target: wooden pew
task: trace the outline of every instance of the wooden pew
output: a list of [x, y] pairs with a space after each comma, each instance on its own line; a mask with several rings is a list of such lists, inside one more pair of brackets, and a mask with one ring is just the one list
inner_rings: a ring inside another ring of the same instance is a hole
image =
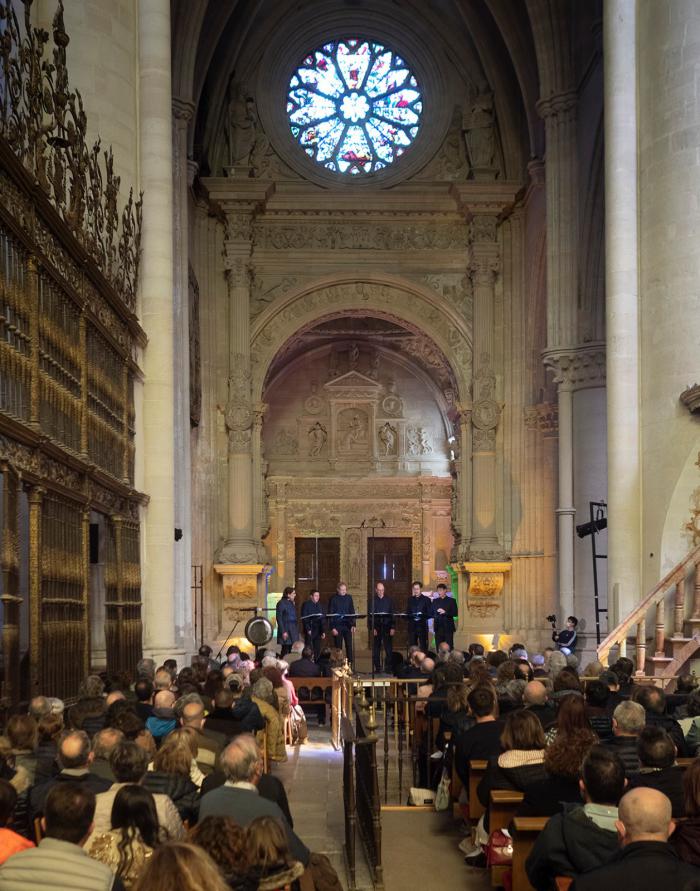
[[533, 887], [529, 882], [525, 868], [525, 864], [539, 833], [543, 830], [548, 821], [548, 817], [517, 817], [513, 818], [513, 844], [512, 891], [534, 891]]
[[[490, 794], [489, 821], [489, 834], [498, 829], [507, 829], [514, 817], [517, 810], [524, 798], [524, 793], [511, 790], [492, 790]], [[509, 866], [491, 866], [491, 887], [500, 887], [503, 883], [503, 873], [510, 868]]]
[[471, 760], [469, 763], [469, 788], [468, 792], [469, 808], [469, 818], [472, 820], [478, 820], [485, 811], [484, 807], [480, 802], [477, 795], [477, 788], [481, 780], [485, 774], [488, 766], [488, 760]]

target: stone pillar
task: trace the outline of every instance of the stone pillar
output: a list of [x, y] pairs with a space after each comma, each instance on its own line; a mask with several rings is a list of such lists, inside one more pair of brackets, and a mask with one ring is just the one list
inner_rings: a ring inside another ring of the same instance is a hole
[[141, 319], [149, 340], [143, 359], [144, 376], [142, 421], [143, 486], [150, 499], [144, 514], [142, 545], [142, 572], [144, 652], [160, 661], [166, 656], [183, 655], [176, 647], [174, 580], [174, 528], [175, 524], [174, 483], [175, 473], [173, 267], [173, 203], [170, 3], [166, 0], [139, 4], [139, 128], [140, 186], [144, 192], [140, 274]]
[[276, 501], [277, 523], [277, 538], [276, 571], [278, 582], [278, 586], [277, 590], [281, 590], [286, 584], [286, 514], [287, 504], [285, 483], [277, 483]]
[[604, 7], [605, 215], [608, 463], [608, 500], [610, 520], [608, 535], [608, 585], [611, 627], [624, 618], [642, 594], [640, 521], [641, 511], [641, 449], [639, 384], [640, 364], [639, 351], [638, 234], [636, 12], [636, 0], [606, 0]]
[[456, 407], [458, 412], [458, 418], [457, 422], [459, 438], [458, 457], [458, 465], [456, 469], [456, 474], [453, 510], [453, 521], [459, 536], [457, 551], [457, 559], [462, 561], [468, 559], [472, 530], [471, 492], [472, 454], [472, 429], [471, 422], [472, 408], [471, 404], [461, 404]]
[[188, 126], [194, 110], [193, 103], [174, 98], [172, 102], [173, 124], [173, 246], [174, 378], [175, 397], [174, 404], [175, 448], [178, 459], [175, 464], [174, 491], [175, 527], [181, 529], [182, 537], [175, 545], [174, 589], [176, 634], [178, 643], [187, 650], [193, 649], [193, 612], [191, 600], [192, 526], [191, 481], [190, 366], [189, 295], [189, 222], [188, 215], [189, 177], [187, 153]]
[[421, 485], [421, 526], [422, 548], [422, 582], [424, 587], [429, 588], [431, 581], [431, 569], [433, 549], [433, 538], [432, 503], [429, 497]]
[[497, 537], [496, 514], [496, 433], [502, 407], [495, 401], [496, 377], [494, 366], [494, 317], [495, 283], [499, 270], [500, 256], [497, 238], [497, 221], [495, 216], [481, 215], [474, 217], [472, 224], [472, 240], [470, 263], [474, 300], [473, 342], [474, 346], [474, 400], [472, 410], [472, 532], [470, 546], [471, 560], [502, 560], [503, 552]]

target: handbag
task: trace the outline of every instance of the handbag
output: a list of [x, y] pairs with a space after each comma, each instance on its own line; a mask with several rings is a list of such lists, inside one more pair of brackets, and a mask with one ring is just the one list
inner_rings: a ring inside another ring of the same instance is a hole
[[448, 809], [450, 805], [450, 777], [446, 769], [443, 769], [441, 777], [437, 789], [435, 797], [435, 811], [444, 811]]
[[505, 829], [497, 829], [490, 833], [488, 842], [486, 847], [487, 867], [496, 866], [511, 865], [513, 856], [513, 842], [509, 832]]

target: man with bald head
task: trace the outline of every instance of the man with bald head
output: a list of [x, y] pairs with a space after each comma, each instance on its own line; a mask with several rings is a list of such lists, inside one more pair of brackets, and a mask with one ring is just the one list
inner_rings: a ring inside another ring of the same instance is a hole
[[58, 761], [62, 769], [58, 775], [36, 786], [31, 790], [29, 804], [31, 820], [43, 815], [45, 802], [49, 792], [55, 785], [62, 785], [68, 782], [78, 783], [89, 788], [96, 794], [106, 791], [111, 786], [111, 782], [91, 772], [93, 757], [90, 740], [87, 734], [81, 730], [64, 733], [58, 745]]
[[205, 708], [200, 698], [187, 703], [183, 708], [180, 719], [181, 725], [192, 729], [196, 735], [198, 749], [196, 758], [198, 767], [205, 776], [212, 774], [217, 767], [217, 760], [225, 745], [226, 739], [223, 734], [204, 728]]
[[680, 861], [667, 840], [675, 827], [671, 815], [671, 801], [656, 789], [641, 787], [628, 791], [620, 801], [616, 826], [621, 848], [608, 864], [577, 877], [571, 887], [572, 891], [617, 891], [624, 887], [640, 891], [659, 891], [664, 888], [679, 891], [698, 887], [700, 880], [700, 869]]
[[146, 728], [150, 731], [159, 747], [165, 737], [177, 727], [177, 721], [173, 707], [175, 703], [175, 695], [169, 690], [160, 690], [155, 694], [154, 701], [153, 715], [146, 722]]
[[549, 727], [556, 719], [556, 709], [548, 703], [548, 693], [546, 687], [539, 681], [533, 680], [526, 685], [523, 692], [523, 703], [526, 709], [534, 714], [538, 719], [542, 725], [543, 729]]

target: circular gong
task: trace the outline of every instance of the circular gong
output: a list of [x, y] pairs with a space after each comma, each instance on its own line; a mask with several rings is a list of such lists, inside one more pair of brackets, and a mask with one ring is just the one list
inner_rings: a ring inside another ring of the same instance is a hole
[[245, 627], [245, 637], [253, 644], [257, 647], [262, 646], [269, 642], [273, 636], [273, 629], [271, 624], [266, 617], [256, 616], [248, 621]]

